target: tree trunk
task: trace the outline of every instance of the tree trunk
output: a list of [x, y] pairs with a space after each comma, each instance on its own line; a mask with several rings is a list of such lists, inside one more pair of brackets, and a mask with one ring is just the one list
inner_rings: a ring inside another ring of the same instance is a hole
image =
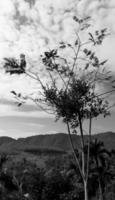
[[100, 180], [99, 178], [99, 199], [102, 200], [103, 200], [103, 194], [101, 185]]
[[100, 179], [99, 167], [98, 160], [99, 159], [95, 158], [96, 162], [96, 166], [98, 174], [98, 178], [99, 188], [99, 200], [103, 200], [103, 193]]
[[88, 194], [87, 185], [87, 181], [84, 181], [84, 200], [88, 200]]

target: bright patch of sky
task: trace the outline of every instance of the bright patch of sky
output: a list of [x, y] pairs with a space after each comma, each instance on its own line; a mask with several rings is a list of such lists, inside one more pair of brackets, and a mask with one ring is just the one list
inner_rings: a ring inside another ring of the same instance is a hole
[[[48, 48], [52, 48], [56, 46], [60, 41], [71, 41], [74, 36], [75, 24], [72, 18], [75, 15], [84, 16], [91, 15], [93, 24], [92, 31], [98, 29], [107, 27], [111, 34], [104, 42], [102, 48], [98, 50], [99, 56], [105, 59], [108, 59], [108, 67], [115, 72], [115, 58], [114, 54], [115, 48], [115, 0], [92, 0], [94, 1], [87, 0], [83, 0], [79, 1], [75, 0], [11, 0], [1, 0], [0, 3], [0, 58], [1, 68], [3, 63], [3, 57], [17, 57], [18, 59], [20, 53], [24, 53], [29, 63], [34, 61], [39, 69], [40, 68], [39, 55], [43, 52]], [[49, 123], [49, 117], [41, 111], [37, 111], [30, 106], [33, 110], [32, 109], [29, 113], [26, 109], [24, 112], [25, 107], [20, 111], [14, 107], [17, 106], [12, 104], [7, 103], [4, 105], [3, 101], [15, 101], [12, 96], [10, 92], [12, 90], [28, 94], [32, 92], [36, 91], [37, 87], [35, 82], [24, 75], [17, 76], [13, 75], [11, 76], [7, 75], [2, 71], [0, 71], [0, 127], [2, 122], [7, 123], [11, 116], [18, 119], [18, 121], [14, 126], [15, 131], [18, 132], [18, 137], [23, 135], [29, 131], [27, 127], [27, 122], [25, 126], [21, 122], [20, 117], [28, 118], [29, 116], [31, 119], [31, 123], [29, 120], [29, 128], [32, 124], [31, 134], [34, 133], [33, 118], [43, 119], [47, 119], [44, 124], [44, 126], [38, 123], [37, 130], [35, 127], [35, 133], [39, 132], [38, 133], [47, 131], [46, 125]], [[55, 124], [55, 127], [51, 125], [48, 131], [52, 131], [59, 130]], [[4, 133], [6, 129], [4, 125], [3, 129], [1, 129], [0, 134]], [[105, 126], [98, 123], [98, 127], [101, 127], [102, 131]], [[9, 128], [13, 126], [10, 119]], [[112, 130], [114, 129], [113, 123], [111, 124]], [[62, 128], [62, 124], [59, 126], [64, 130], [66, 130]], [[11, 134], [6, 131], [6, 134]], [[17, 125], [18, 122], [20, 126]], [[114, 121], [112, 117], [112, 121]]]

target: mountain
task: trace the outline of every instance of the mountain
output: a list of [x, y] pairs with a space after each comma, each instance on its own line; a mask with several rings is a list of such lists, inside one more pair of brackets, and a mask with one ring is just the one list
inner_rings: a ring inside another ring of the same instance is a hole
[[98, 140], [103, 141], [106, 148], [109, 149], [115, 149], [115, 133], [113, 132], [106, 132], [104, 133], [100, 133], [93, 136], [93, 138], [97, 138]]
[[7, 144], [14, 141], [16, 140], [10, 137], [4, 136], [3, 136], [1, 137], [0, 138], [0, 145], [5, 144]]
[[[5, 152], [11, 152], [19, 150], [32, 149], [52, 149], [65, 151], [70, 149], [70, 145], [68, 137], [68, 135], [63, 133], [56, 133], [58, 134], [42, 135], [38, 135], [25, 138], [20, 138], [16, 140], [10, 142], [6, 144], [7, 143], [2, 143], [0, 146], [0, 151]], [[74, 144], [80, 145], [80, 143], [79, 136], [75, 137], [77, 136], [73, 135]]]
[[[3, 152], [12, 152], [21, 150], [25, 151], [25, 150], [29, 151], [30, 149], [36, 151], [37, 151], [38, 148], [41, 151], [40, 149], [45, 149], [45, 151], [49, 150], [60, 151], [67, 151], [71, 149], [70, 146], [70, 144], [68, 134], [60, 133], [56, 133], [58, 134], [42, 135], [38, 135], [25, 138], [20, 138], [16, 140], [12, 138], [6, 137], [0, 137], [0, 151]], [[115, 133], [111, 132], [104, 132], [106, 133], [101, 133], [91, 136], [95, 139], [96, 138], [104, 142], [106, 148], [110, 150], [115, 148]], [[75, 147], [79, 147], [80, 145], [80, 136], [78, 135], [72, 135], [73, 142]], [[86, 134], [85, 139], [86, 141], [88, 138]]]

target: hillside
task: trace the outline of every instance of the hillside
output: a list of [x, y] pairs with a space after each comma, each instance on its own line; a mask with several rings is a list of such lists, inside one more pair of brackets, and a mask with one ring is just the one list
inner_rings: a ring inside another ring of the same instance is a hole
[[109, 149], [115, 149], [115, 133], [113, 132], [107, 132], [103, 133], [100, 133], [93, 136], [93, 137], [98, 139], [99, 140], [104, 142], [106, 148]]
[[[34, 149], [36, 152], [36, 149], [45, 149], [45, 152], [47, 149], [52, 150], [50, 149], [57, 151], [66, 151], [70, 150], [70, 144], [69, 139], [67, 134], [61, 133], [56, 133], [58, 134], [42, 135], [38, 135], [25, 138], [20, 138], [16, 140], [12, 138], [8, 137], [0, 137], [0, 151], [3, 152], [8, 152], [8, 153], [21, 150], [25, 150], [29, 151], [29, 149]], [[102, 133], [94, 135], [93, 134], [93, 138], [96, 138], [104, 142], [106, 148], [110, 149], [114, 149], [115, 147], [115, 133], [111, 132], [104, 132], [106, 133]], [[75, 147], [79, 147], [80, 145], [80, 136], [72, 135], [73, 142]], [[87, 140], [87, 136], [85, 136], [86, 141]]]
[[0, 138], [0, 146], [3, 144], [7, 144], [11, 142], [14, 142], [16, 140], [10, 137], [4, 136], [3, 136], [1, 137]]
[[[0, 150], [0, 151], [5, 152], [11, 152], [19, 150], [30, 149], [37, 149], [35, 148], [44, 149], [48, 149], [63, 150], [65, 151], [70, 149], [70, 144], [68, 139], [68, 135], [63, 133], [57, 133], [59, 134], [42, 135], [38, 135], [25, 138], [20, 138], [16, 140], [14, 140], [8, 143], [7, 144], [3, 142], [3, 144], [1, 141]], [[79, 145], [80, 143], [79, 136], [75, 137], [77, 136], [73, 135], [74, 146], [75, 144]]]

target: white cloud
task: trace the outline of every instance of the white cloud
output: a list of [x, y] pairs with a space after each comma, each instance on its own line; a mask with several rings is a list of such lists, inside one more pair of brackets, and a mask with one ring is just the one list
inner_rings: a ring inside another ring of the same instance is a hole
[[85, 15], [91, 14], [91, 15], [95, 22], [95, 27], [107, 26], [114, 29], [114, 19], [115, 9], [109, 9], [110, 5], [113, 8], [115, 3], [111, 0], [108, 4], [104, 1], [106, 6], [104, 6], [104, 3], [97, 0], [91, 1], [87, 0], [81, 1], [78, 5], [78, 1], [72, 0], [64, 0], [63, 2], [60, 0], [42, 0], [36, 1], [34, 6], [30, 7], [28, 2], [23, 0], [5, 0], [0, 2], [1, 11], [0, 16], [0, 39], [1, 43], [0, 50], [0, 57], [6, 56], [17, 55], [22, 52], [26, 54], [32, 58], [37, 58], [43, 49], [47, 48], [47, 44], [50, 47], [57, 42], [64, 39], [71, 40], [73, 25], [72, 15], [76, 14], [80, 14]]
[[10, 116], [13, 117], [11, 116], [20, 117], [24, 117], [31, 118], [33, 117], [38, 118], [42, 118], [40, 119], [45, 118], [52, 118], [53, 116], [52, 114], [48, 114], [47, 112], [41, 110], [41, 111], [36, 108], [36, 112], [35, 110], [33, 111], [28, 111], [30, 112], [20, 110], [20, 108], [18, 108], [15, 104], [14, 106], [10, 105], [8, 105], [0, 104], [0, 117]]
[[[74, 0], [36, 0], [34, 5], [30, 7], [29, 2], [22, 0], [1, 0], [0, 3], [0, 61], [3, 57], [14, 56], [18, 57], [20, 53], [25, 53], [27, 57], [27, 60], [35, 61], [39, 64], [35, 65], [40, 69], [40, 64], [38, 60], [40, 54], [49, 47], [55, 47], [60, 40], [64, 40], [68, 41], [73, 39], [73, 34], [75, 25], [71, 17], [76, 14], [83, 15], [89, 15], [93, 18], [93, 22], [94, 26], [92, 30], [100, 29], [101, 28], [106, 27], [110, 30], [111, 34], [105, 41], [101, 49], [99, 49], [99, 56], [105, 59], [109, 59], [109, 63], [110, 69], [115, 70], [114, 66], [115, 60], [114, 52], [115, 50], [115, 22], [114, 24], [115, 16], [115, 0], [106, 1], [108, 0], [103, 1], [93, 0], [94, 1], [86, 0], [81, 0], [77, 7], [78, 1]], [[24, 75], [17, 76], [13, 75], [11, 76], [7, 75], [0, 71], [0, 98], [13, 99], [13, 98], [10, 92], [12, 90], [26, 94], [28, 94], [39, 89], [39, 86], [32, 80], [28, 78]], [[36, 117], [40, 118], [51, 117], [51, 116], [42, 111], [30, 112], [24, 112], [21, 110], [20, 112], [12, 106], [0, 104], [0, 116], [13, 116]]]
[[1, 70], [0, 77], [0, 97], [5, 98], [13, 99], [14, 98], [12, 94], [11, 93], [12, 89], [13, 90], [17, 92], [21, 92], [24, 96], [24, 94], [29, 94], [35, 91], [39, 91], [39, 85], [38, 82], [36, 86], [36, 81], [35, 81], [32, 79], [31, 79], [25, 75], [20, 75], [22, 76], [16, 75], [12, 75], [11, 77], [8, 73], [7, 75], [3, 73], [2, 72]]
[[[94, 25], [93, 30], [97, 28], [108, 27], [112, 32], [110, 37], [105, 40], [104, 44], [99, 52], [103, 58], [108, 59], [112, 69], [114, 70], [115, 56], [114, 57], [115, 41], [114, 32], [115, 26], [114, 22], [115, 10], [115, 1], [113, 0], [100, 2], [97, 0], [92, 1], [88, 0], [83, 0], [79, 2], [75, 0], [64, 0], [63, 2], [60, 0], [37, 0], [34, 5], [30, 7], [28, 1], [20, 0], [1, 0], [0, 3], [1, 12], [0, 13], [0, 59], [6, 56], [12, 56], [17, 57], [22, 52], [26, 54], [28, 60], [36, 60], [38, 63], [38, 58], [42, 51], [44, 51], [48, 46], [51, 48], [57, 44], [61, 40], [65, 40], [70, 41], [73, 37], [73, 30], [75, 27], [72, 17], [74, 14], [89, 15], [93, 18], [93, 23]], [[12, 76], [10, 77], [1, 73], [0, 84], [0, 95], [6, 96], [10, 95], [10, 90], [17, 90], [20, 92], [25, 92], [29, 93], [35, 86], [34, 81], [28, 79], [23, 75], [19, 76]], [[38, 64], [39, 69], [41, 64]]]
[[3, 136], [5, 132], [4, 128], [3, 131], [1, 128], [0, 130], [0, 135], [2, 135]]

